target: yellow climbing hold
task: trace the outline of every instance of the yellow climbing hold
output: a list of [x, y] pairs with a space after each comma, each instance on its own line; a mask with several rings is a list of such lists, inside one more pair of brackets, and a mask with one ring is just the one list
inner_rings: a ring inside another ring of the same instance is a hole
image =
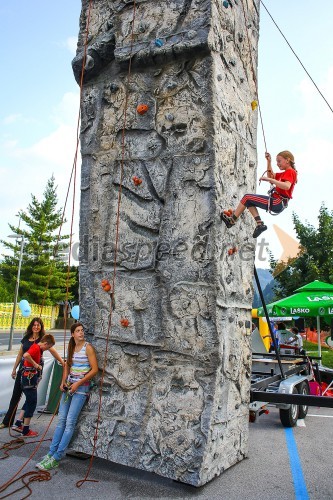
[[258, 106], [258, 102], [255, 100], [251, 102], [252, 111], [253, 110], [255, 110]]

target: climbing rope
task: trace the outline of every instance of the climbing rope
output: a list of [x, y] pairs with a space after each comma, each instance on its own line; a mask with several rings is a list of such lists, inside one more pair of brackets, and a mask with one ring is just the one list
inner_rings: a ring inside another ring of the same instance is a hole
[[[46, 479], [47, 475], [41, 474], [35, 472], [31, 472], [23, 475], [24, 476], [17, 477], [31, 460], [35, 455], [39, 449], [42, 443], [51, 439], [44, 439], [57, 413], [60, 402], [60, 398], [59, 401], [52, 416], [52, 417], [40, 439], [31, 441], [32, 440], [26, 441], [25, 437], [21, 439], [23, 441], [22, 445], [28, 444], [39, 443], [34, 450], [24, 463], [14, 475], [6, 482], [0, 486], [0, 493], [4, 492], [6, 489], [17, 481], [28, 476], [35, 475], [32, 477], [37, 477], [32, 481], [39, 481], [50, 480]], [[4, 453], [7, 454], [12, 449], [20, 448], [16, 445], [20, 439], [21, 438], [17, 438], [9, 443], [5, 443], [1, 449], [4, 449]], [[23, 488], [18, 489], [5, 496], [1, 497], [0, 496], [0, 500], [8, 497]], [[32, 493], [31, 489], [29, 488], [30, 493], [25, 498]], [[25, 485], [24, 488], [28, 485], [23, 481]], [[8, 457], [4, 456], [3, 459]], [[42, 479], [38, 479], [39, 476]]]
[[282, 31], [277, 24], [273, 17], [270, 13], [262, 0], [259, 0], [269, 16], [276, 27], [295, 56], [304, 70], [311, 81], [329, 108], [332, 113], [333, 111], [333, 110], [331, 106], [313, 79], [308, 71], [305, 67], [301, 60], [298, 56], [285, 36]]
[[[6, 443], [0, 449], [4, 451], [5, 455], [2, 459], [7, 458], [10, 450], [16, 449], [26, 444], [39, 443], [33, 452], [16, 473], [7, 482], [0, 486], [0, 494], [4, 491], [11, 485], [20, 480], [24, 483], [23, 487], [19, 488], [7, 495], [1, 498], [6, 498], [26, 487], [29, 489], [29, 494], [21, 498], [26, 498], [32, 494], [32, 489], [28, 486], [30, 482], [50, 480], [51, 476], [49, 472], [44, 471], [34, 472], [29, 472], [17, 478], [18, 474], [22, 471], [38, 451], [48, 431], [58, 410], [61, 398], [59, 398], [56, 408], [48, 425], [40, 440], [28, 441], [18, 438]], [[71, 256], [72, 240], [73, 232], [75, 199], [76, 189], [77, 162], [79, 146], [79, 135], [81, 114], [79, 109], [76, 131], [76, 146], [74, 158], [63, 209], [61, 223], [57, 237], [56, 243], [53, 250], [53, 258], [57, 255], [63, 225], [72, 182], [73, 182], [73, 194], [70, 233], [69, 253], [66, 282], [66, 303], [68, 303], [69, 285], [69, 279]], [[86, 35], [80, 82], [80, 97], [79, 101], [81, 108], [83, 80], [86, 57], [87, 50], [90, 16], [92, 0], [90, 0], [88, 11], [86, 31]], [[42, 311], [44, 306], [55, 260], [54, 258], [50, 267], [41, 307], [40, 312], [41, 317]], [[65, 356], [66, 332], [66, 310], [63, 318], [65, 318], [64, 333], [64, 358]], [[12, 438], [12, 435], [9, 427], [9, 433]], [[26, 483], [26, 478], [30, 479]]]
[[29, 497], [33, 492], [29, 485], [30, 483], [38, 481], [39, 482], [48, 481], [52, 478], [51, 474], [47, 471], [33, 471], [23, 474], [10, 484], [14, 485], [18, 481], [20, 481], [23, 483], [23, 486], [19, 487], [8, 494], [0, 497], [0, 500], [7, 498], [12, 495], [26, 488], [27, 488], [29, 492], [26, 496], [20, 497], [20, 500], [23, 500]]
[[[129, 87], [131, 74], [134, 39], [134, 27], [136, 15], [136, 0], [133, 0], [133, 12], [129, 59], [126, 90], [124, 104], [123, 125], [122, 130], [121, 151], [120, 174], [116, 218], [116, 225], [114, 261], [112, 283], [110, 293], [110, 304], [108, 326], [102, 372], [99, 385], [99, 401], [98, 408], [95, 431], [93, 439], [93, 448], [87, 471], [84, 478], [76, 483], [76, 485], [79, 489], [86, 481], [93, 482], [97, 482], [96, 480], [88, 479], [92, 467], [95, 454], [98, 436], [100, 420], [105, 372], [107, 363], [109, 344], [112, 322], [112, 317], [114, 306], [114, 297], [116, 286], [116, 274], [119, 239], [120, 213], [122, 190], [122, 186], [124, 171], [125, 147], [125, 136], [127, 121], [127, 113], [129, 94]], [[104, 283], [104, 287], [108, 284]]]
[[266, 153], [268, 151], [267, 147], [266, 138], [263, 120], [260, 103], [259, 97], [258, 86], [257, 78], [253, 60], [251, 47], [252, 47], [249, 36], [248, 29], [249, 24], [248, 21], [245, 11], [243, 0], [241, 0], [242, 10], [247, 39], [248, 43], [248, 48], [250, 56], [251, 68], [253, 79], [255, 86], [256, 96], [257, 106], [258, 104], [259, 119], [261, 126], [261, 127], [263, 138]]

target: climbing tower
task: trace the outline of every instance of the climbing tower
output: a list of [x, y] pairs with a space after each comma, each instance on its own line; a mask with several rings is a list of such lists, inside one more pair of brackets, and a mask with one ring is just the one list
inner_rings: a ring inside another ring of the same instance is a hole
[[[97, 350], [102, 386], [95, 388], [82, 414], [72, 446], [75, 450], [90, 453], [95, 442], [95, 456], [149, 471], [199, 487], [248, 455], [248, 413], [251, 361], [250, 335], [254, 252], [253, 227], [244, 221], [228, 232], [220, 219], [221, 210], [235, 205], [241, 195], [254, 189], [256, 173], [256, 138], [257, 112], [252, 104], [256, 99], [256, 80], [259, 0], [135, 0], [83, 0], [77, 54], [73, 62], [75, 77], [79, 83], [84, 62], [81, 108], [81, 141], [82, 163], [80, 227], [80, 308], [88, 337]], [[102, 288], [101, 280], [109, 281], [113, 294]]]

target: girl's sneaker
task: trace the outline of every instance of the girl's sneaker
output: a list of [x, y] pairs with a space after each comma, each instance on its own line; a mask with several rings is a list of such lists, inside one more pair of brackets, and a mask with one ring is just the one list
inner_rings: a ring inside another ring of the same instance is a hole
[[44, 470], [44, 466], [52, 459], [52, 456], [48, 454], [45, 456], [44, 456], [40, 462], [36, 464], [36, 467], [41, 470]]
[[58, 467], [59, 466], [59, 462], [52, 457], [51, 457], [49, 461], [47, 461], [43, 467], [43, 468], [40, 467], [41, 470], [46, 470], [46, 471], [54, 469]]
[[223, 211], [221, 214], [221, 218], [227, 227], [228, 228], [230, 228], [234, 226], [235, 225], [235, 221], [232, 216], [233, 212], [231, 211]]
[[23, 427], [22, 430], [22, 437], [27, 438], [37, 437], [39, 434], [38, 432], [34, 431], [33, 432], [30, 428], [29, 431], [25, 434], [23, 434]]
[[253, 233], [253, 238], [257, 238], [261, 233], [267, 230], [267, 226], [262, 222], [258, 224], [257, 225]]

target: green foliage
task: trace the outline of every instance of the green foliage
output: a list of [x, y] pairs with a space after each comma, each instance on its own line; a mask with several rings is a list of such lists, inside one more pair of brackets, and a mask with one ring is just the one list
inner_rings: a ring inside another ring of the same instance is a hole
[[306, 222], [304, 224], [294, 212], [293, 217], [294, 226], [301, 249], [296, 259], [289, 259], [287, 263], [279, 263], [270, 256], [270, 265], [276, 284], [274, 290], [276, 299], [282, 298], [293, 294], [296, 289], [316, 279], [329, 283], [333, 283], [333, 211], [329, 211], [323, 203], [320, 209], [318, 217], [318, 229]]
[[1, 275], [0, 276], [0, 302], [11, 302], [13, 301], [15, 285], [13, 286], [8, 285], [5, 281]]
[[[333, 369], [333, 351], [330, 347], [321, 346], [322, 364], [324, 366]], [[317, 343], [313, 343], [309, 341], [304, 340], [303, 345], [304, 349], [305, 349], [309, 356], [314, 356], [314, 357], [318, 356], [318, 345]]]
[[[76, 280], [76, 273], [67, 269], [68, 267], [58, 255], [68, 247], [68, 235], [59, 236], [59, 230], [63, 222], [62, 210], [57, 208], [57, 198], [55, 180], [53, 176], [48, 180], [41, 203], [33, 194], [32, 199], [26, 211], [21, 211], [19, 215], [24, 224], [24, 228], [9, 225], [11, 231], [23, 237], [25, 241], [22, 262], [18, 300], [24, 298], [33, 303], [48, 305], [53, 305], [66, 299], [66, 288], [74, 285]], [[2, 242], [7, 249], [13, 251], [13, 256], [6, 255], [0, 266], [0, 274], [8, 290], [14, 290], [17, 274], [20, 255], [20, 246], [21, 238], [14, 243]], [[72, 299], [73, 295], [69, 292], [68, 299]]]

